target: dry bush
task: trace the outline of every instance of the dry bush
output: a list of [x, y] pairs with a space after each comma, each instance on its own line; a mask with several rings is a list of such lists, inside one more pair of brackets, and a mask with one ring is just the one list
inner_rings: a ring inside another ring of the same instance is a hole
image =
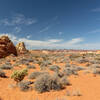
[[33, 65], [27, 65], [27, 68], [30, 69], [35, 69], [37, 68]]
[[99, 74], [100, 76], [100, 69], [96, 68], [93, 68], [92, 71], [93, 74]]
[[65, 67], [71, 67], [71, 64], [67, 63], [66, 63]]
[[30, 79], [34, 79], [40, 76], [40, 75], [47, 74], [49, 73], [47, 72], [39, 72], [35, 71], [37, 72], [33, 72], [27, 77]]
[[0, 66], [0, 69], [9, 70], [13, 68], [11, 65], [8, 65], [4, 64]]
[[42, 75], [36, 79], [35, 84], [34, 82], [35, 90], [41, 93], [44, 92], [52, 90], [61, 90], [63, 87], [63, 85], [62, 85], [60, 80], [59, 77], [51, 76], [49, 74], [46, 74]]
[[29, 81], [22, 81], [18, 83], [18, 87], [19, 87], [21, 91], [27, 91], [33, 88], [29, 85], [33, 84], [33, 82]]
[[62, 85], [67, 86], [65, 85], [70, 85], [70, 83], [66, 76], [62, 77], [60, 80]]
[[0, 68], [0, 77], [5, 78], [6, 78], [5, 72], [3, 72]]
[[52, 65], [48, 68], [52, 71], [58, 72], [60, 69], [60, 67], [56, 65]]
[[89, 60], [85, 58], [82, 58], [78, 60], [78, 63], [85, 63], [89, 62]]
[[75, 68], [71, 67], [67, 67], [63, 69], [63, 73], [68, 76], [69, 76], [73, 74], [74, 75], [78, 75], [77, 70]]

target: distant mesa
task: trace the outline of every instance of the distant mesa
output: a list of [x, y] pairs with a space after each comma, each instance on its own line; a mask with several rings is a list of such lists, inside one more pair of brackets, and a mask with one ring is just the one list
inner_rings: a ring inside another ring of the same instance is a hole
[[1, 36], [0, 39], [0, 58], [2, 58], [10, 55], [11, 54], [15, 54], [13, 55], [17, 56], [17, 52], [16, 48], [13, 43], [9, 38], [8, 36]]
[[19, 42], [16, 46], [17, 54], [19, 55], [20, 54], [24, 54], [28, 52], [28, 51], [25, 46], [24, 42]]

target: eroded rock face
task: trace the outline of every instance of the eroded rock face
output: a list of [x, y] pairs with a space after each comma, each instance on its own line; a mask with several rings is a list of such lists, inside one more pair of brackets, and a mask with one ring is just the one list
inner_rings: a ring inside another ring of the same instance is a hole
[[28, 51], [25, 46], [24, 42], [21, 42], [16, 45], [17, 54], [24, 54], [28, 52]]
[[9, 38], [8, 36], [1, 36], [0, 39], [0, 58], [6, 57], [7, 56], [11, 54], [17, 55], [16, 47], [15, 47], [13, 43]]

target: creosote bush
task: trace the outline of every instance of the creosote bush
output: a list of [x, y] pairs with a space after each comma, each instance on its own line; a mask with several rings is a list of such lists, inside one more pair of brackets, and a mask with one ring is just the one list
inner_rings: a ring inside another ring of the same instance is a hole
[[21, 70], [17, 70], [12, 73], [11, 78], [12, 78], [17, 82], [18, 82], [22, 81], [27, 74], [28, 74], [28, 70], [27, 69], [23, 69]]

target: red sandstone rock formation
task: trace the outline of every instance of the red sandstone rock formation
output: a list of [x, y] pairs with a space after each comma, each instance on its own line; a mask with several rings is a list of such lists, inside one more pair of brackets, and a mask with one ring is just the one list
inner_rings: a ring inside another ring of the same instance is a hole
[[13, 43], [8, 37], [9, 36], [1, 36], [0, 39], [0, 58], [2, 58], [7, 56], [11, 54], [17, 55], [17, 52], [15, 47]]

